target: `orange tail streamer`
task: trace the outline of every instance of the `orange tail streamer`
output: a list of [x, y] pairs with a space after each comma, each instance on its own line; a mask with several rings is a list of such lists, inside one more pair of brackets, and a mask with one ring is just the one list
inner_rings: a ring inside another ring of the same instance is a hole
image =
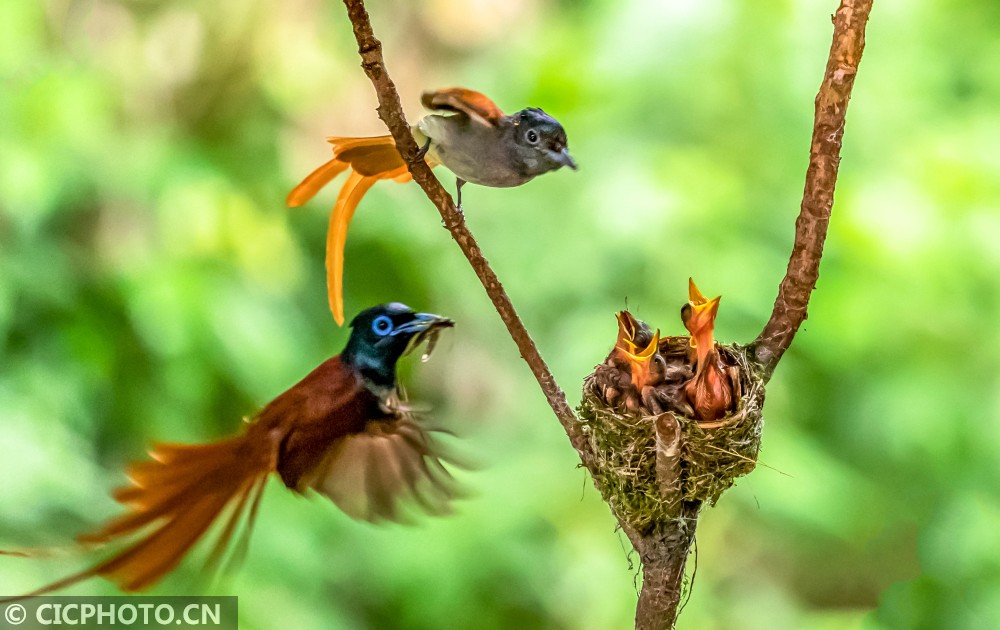
[[333, 158], [312, 172], [298, 185], [289, 193], [286, 199], [286, 204], [290, 207], [298, 207], [303, 205], [311, 199], [317, 192], [338, 175], [348, 168], [349, 164]]
[[125, 591], [139, 591], [150, 587], [178, 565], [184, 556], [228, 507], [232, 511], [212, 554], [213, 561], [227, 545], [249, 502], [254, 513], [269, 472], [273, 469], [277, 452], [267, 440], [252, 440], [245, 435], [203, 445], [158, 444], [151, 452], [152, 460], [132, 465], [128, 472], [133, 484], [114, 492], [115, 499], [128, 507], [127, 512], [109, 522], [100, 530], [78, 537], [79, 542], [101, 544], [114, 543], [142, 533], [140, 537], [122, 551], [90, 568], [57, 581], [18, 598], [35, 596], [61, 589], [95, 576], [102, 576], [116, 583]]
[[326, 263], [328, 298], [330, 309], [338, 325], [344, 325], [343, 284], [344, 251], [349, 224], [360, 200], [370, 187], [378, 180], [373, 177], [366, 177], [352, 172], [342, 189], [330, 216], [326, 248]]
[[290, 192], [286, 199], [286, 204], [290, 207], [298, 207], [309, 201], [314, 195], [339, 174], [352, 166], [355, 172], [378, 179], [388, 178], [385, 174], [406, 165], [396, 150], [392, 137], [387, 135], [383, 136], [360, 138], [330, 137], [326, 139], [333, 147], [334, 157], [311, 173]]
[[[358, 205], [365, 194], [377, 181], [389, 179], [399, 182], [405, 182], [411, 179], [405, 163], [397, 151], [391, 135], [365, 138], [330, 137], [326, 139], [333, 145], [334, 158], [312, 172], [290, 192], [286, 200], [288, 206], [297, 207], [306, 203], [321, 189], [339, 174], [350, 168], [351, 173], [341, 189], [331, 214], [327, 238], [326, 259], [328, 299], [335, 321], [340, 325], [344, 324], [343, 283], [344, 249], [348, 227]], [[432, 167], [437, 163], [427, 160]]]

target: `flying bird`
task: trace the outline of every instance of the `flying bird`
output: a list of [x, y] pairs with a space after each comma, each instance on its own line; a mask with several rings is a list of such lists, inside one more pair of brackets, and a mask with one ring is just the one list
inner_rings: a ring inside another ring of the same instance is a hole
[[[512, 187], [522, 185], [537, 176], [565, 166], [575, 170], [576, 164], [568, 152], [566, 133], [560, 123], [539, 108], [527, 108], [507, 116], [486, 95], [464, 88], [448, 88], [422, 94], [422, 104], [436, 113], [425, 116], [411, 129], [423, 156], [429, 166], [445, 165], [457, 177], [457, 205], [461, 211], [461, 189], [466, 182], [492, 187]], [[335, 320], [339, 325], [344, 323], [343, 290], [344, 249], [349, 224], [362, 197], [378, 181], [388, 179], [407, 183], [411, 176], [390, 135], [373, 137], [328, 137], [327, 141], [333, 146], [334, 157], [311, 173], [289, 193], [286, 202], [291, 208], [303, 205], [336, 176], [350, 168], [350, 174], [341, 189], [331, 214], [326, 242], [326, 261], [328, 301]]]
[[318, 366], [303, 379], [269, 403], [234, 436], [212, 443], [196, 445], [161, 443], [152, 447], [151, 459], [128, 467], [130, 484], [115, 491], [113, 497], [125, 506], [125, 512], [99, 529], [77, 537], [82, 544], [122, 543], [127, 546], [105, 561], [23, 596], [33, 596], [61, 589], [95, 576], [107, 577], [126, 591], [146, 590], [172, 570], [216, 521], [224, 520], [210, 558], [210, 564], [225, 555], [234, 533], [245, 520], [244, 536], [251, 530], [268, 477], [275, 473], [290, 490], [303, 494], [311, 489], [329, 498], [351, 517], [370, 521], [399, 520], [407, 514], [400, 507], [408, 501], [430, 513], [444, 513], [456, 487], [444, 463], [451, 461], [438, 449], [428, 429], [421, 426], [402, 396], [396, 377], [396, 360], [426, 340], [429, 354], [440, 330], [454, 324], [443, 316], [415, 312], [403, 304], [393, 303], [371, 307], [354, 317], [348, 342], [341, 353]]

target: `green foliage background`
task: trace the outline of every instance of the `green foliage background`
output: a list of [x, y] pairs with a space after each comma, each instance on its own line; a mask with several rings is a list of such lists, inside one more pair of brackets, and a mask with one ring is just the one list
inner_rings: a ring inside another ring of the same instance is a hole
[[[383, 134], [341, 3], [316, 0], [10, 0], [0, 10], [0, 548], [59, 544], [117, 511], [107, 492], [152, 440], [197, 441], [219, 437], [343, 345], [348, 330], [336, 328], [326, 309], [322, 263], [327, 214], [336, 186], [294, 212], [282, 204], [289, 187], [330, 155], [323, 136]], [[830, 236], [810, 317], [769, 387], [762, 464], [701, 519], [694, 590], [680, 628], [1000, 628], [1000, 151], [1000, 5], [993, 0], [877, 0], [851, 108]], [[628, 303], [639, 316], [676, 335], [689, 274], [708, 295], [724, 294], [716, 335], [723, 341], [750, 341], [766, 320], [788, 258], [809, 146], [813, 98], [825, 64], [835, 2], [710, 0], [542, 1], [425, 0], [372, 4], [373, 21], [412, 120], [423, 88], [465, 84], [493, 95], [504, 110], [541, 106], [564, 122], [581, 172], [557, 172], [514, 190], [465, 189], [468, 220], [569, 397], [615, 339], [614, 311]], [[376, 186], [358, 212], [347, 246], [346, 311], [393, 299], [449, 315], [460, 323], [428, 364], [403, 368], [409, 388], [463, 435], [462, 449], [483, 467], [462, 476], [474, 493], [451, 518], [423, 521], [417, 528], [353, 523], [325, 501], [299, 498], [271, 483], [245, 566], [226, 583], [205, 585], [196, 558], [158, 587], [158, 594], [238, 593], [243, 628], [624, 628], [632, 621], [637, 567], [483, 292], [417, 186]], [[0, 558], [0, 592], [16, 595], [85, 565], [72, 553], [50, 561]], [[117, 592], [99, 579], [71, 590], [80, 594]]]

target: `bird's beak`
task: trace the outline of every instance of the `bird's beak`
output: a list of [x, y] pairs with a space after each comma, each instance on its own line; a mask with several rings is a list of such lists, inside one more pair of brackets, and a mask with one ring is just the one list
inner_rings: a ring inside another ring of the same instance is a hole
[[693, 305], [697, 305], [707, 303], [708, 301], [700, 291], [696, 284], [694, 283], [693, 278], [689, 277], [689, 300]]
[[567, 148], [564, 147], [557, 155], [557, 161], [561, 164], [570, 168], [573, 170], [578, 170], [577, 164], [570, 155]]
[[689, 278], [689, 298], [688, 307], [683, 309], [682, 316], [685, 325], [693, 336], [704, 326], [712, 327], [717, 314], [721, 295], [709, 300], [702, 294], [691, 278]]
[[630, 352], [634, 353], [637, 349], [634, 341], [636, 333], [638, 329], [638, 324], [636, 320], [629, 311], [621, 311], [615, 314], [619, 324], [619, 331], [616, 346], [624, 352]]
[[694, 304], [692, 310], [692, 315], [689, 321], [690, 326], [689, 329], [693, 336], [697, 338], [707, 335], [711, 338], [714, 328], [714, 323], [717, 316], [721, 296], [716, 297], [701, 304]]
[[412, 320], [395, 328], [392, 335], [407, 334], [412, 335], [429, 331], [434, 329], [445, 328], [454, 326], [454, 321], [448, 318], [439, 315], [427, 313], [416, 313]]
[[710, 300], [705, 298], [693, 281], [689, 278], [689, 302], [682, 311], [682, 320], [691, 335], [691, 346], [697, 349], [699, 364], [714, 345], [714, 324], [718, 311], [721, 295]]
[[422, 361], [426, 361], [434, 350], [439, 334], [443, 328], [449, 328], [454, 326], [453, 320], [439, 315], [426, 313], [416, 313], [411, 321], [401, 325], [393, 331], [393, 335], [403, 334], [408, 336], [406, 347], [402, 354], [406, 355], [413, 351], [426, 341], [427, 345], [422, 356]]
[[631, 363], [632, 379], [633, 385], [641, 392], [642, 388], [652, 380], [650, 375], [652, 364], [652, 359], [658, 349], [660, 335], [660, 331], [656, 330], [653, 337], [648, 346], [637, 353], [633, 353], [626, 351], [622, 351]]

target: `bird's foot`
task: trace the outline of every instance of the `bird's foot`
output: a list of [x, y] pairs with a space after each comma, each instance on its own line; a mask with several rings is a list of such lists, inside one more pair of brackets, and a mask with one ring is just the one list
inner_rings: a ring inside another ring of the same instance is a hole
[[423, 160], [426, 156], [429, 150], [431, 144], [431, 140], [429, 137], [425, 142], [422, 147], [419, 148], [415, 156], [416, 160]]
[[457, 190], [456, 197], [456, 207], [457, 211], [461, 214], [463, 212], [462, 207], [462, 189], [466, 181], [460, 178], [456, 178], [456, 186]]

